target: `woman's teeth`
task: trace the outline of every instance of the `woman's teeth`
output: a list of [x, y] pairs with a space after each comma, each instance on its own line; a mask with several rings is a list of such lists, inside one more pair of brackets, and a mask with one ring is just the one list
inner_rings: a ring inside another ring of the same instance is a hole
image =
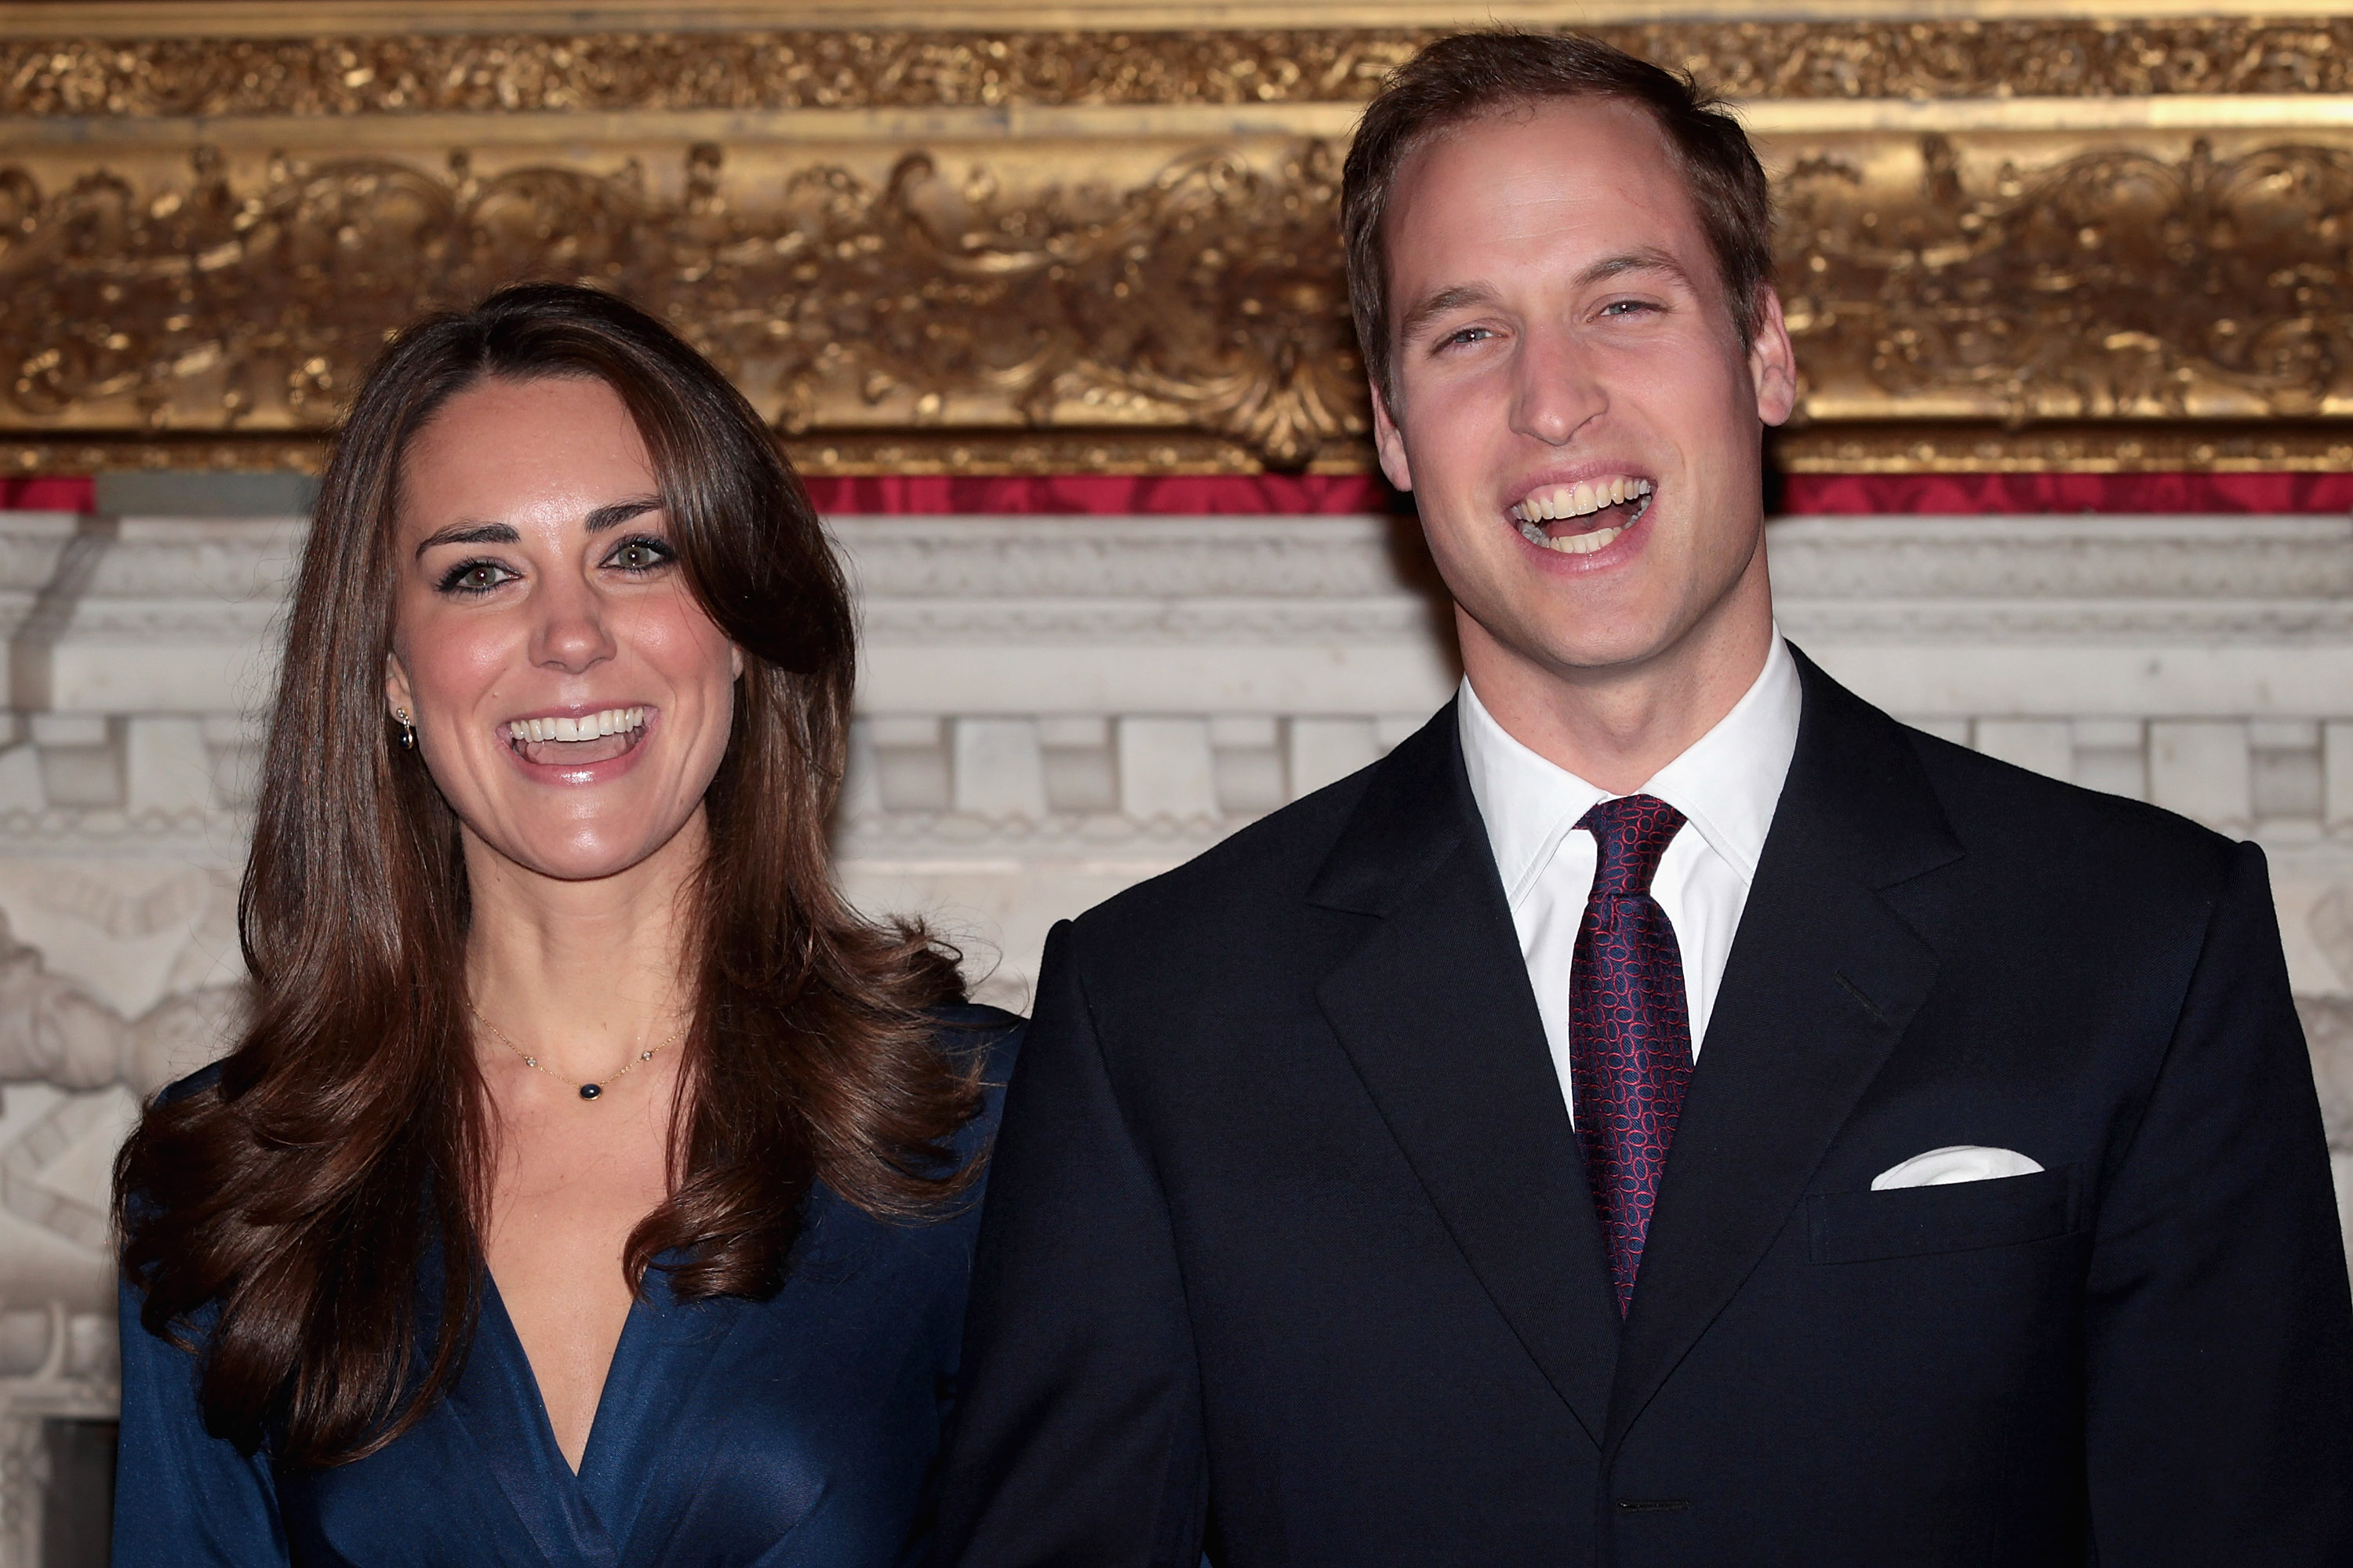
[[642, 706], [607, 710], [576, 717], [562, 716], [512, 720], [506, 727], [511, 744], [558, 741], [563, 742], [583, 742], [635, 730], [643, 725], [647, 709]]
[[[1559, 553], [1579, 555], [1595, 553], [1609, 545], [1646, 512], [1653, 488], [1648, 480], [1620, 475], [1548, 487], [1533, 492], [1508, 511], [1523, 536], [1534, 545]], [[1608, 507], [1631, 504], [1632, 510], [1623, 522], [1555, 536], [1546, 532], [1543, 523], [1591, 516]]]

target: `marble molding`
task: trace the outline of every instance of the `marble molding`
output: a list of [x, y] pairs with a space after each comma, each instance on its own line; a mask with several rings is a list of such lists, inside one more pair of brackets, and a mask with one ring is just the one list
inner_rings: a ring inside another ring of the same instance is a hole
[[[868, 906], [923, 913], [963, 948], [984, 996], [1022, 1007], [1050, 922], [1186, 859], [1240, 824], [1377, 758], [1444, 702], [1456, 677], [1448, 613], [1409, 521], [1391, 518], [837, 518], [864, 609], [866, 655], [849, 782], [836, 827], [841, 875]], [[105, 1414], [114, 1394], [103, 1194], [110, 1160], [140, 1097], [206, 1058], [237, 1012], [235, 895], [274, 633], [303, 524], [295, 518], [88, 517], [0, 513], [0, 1567], [36, 1560], [41, 1416]], [[2265, 846], [2345, 1192], [2353, 1193], [2353, 521], [2343, 518], [1788, 518], [1769, 534], [1783, 630], [1844, 682], [1917, 725], [2046, 773], [2154, 801]]]

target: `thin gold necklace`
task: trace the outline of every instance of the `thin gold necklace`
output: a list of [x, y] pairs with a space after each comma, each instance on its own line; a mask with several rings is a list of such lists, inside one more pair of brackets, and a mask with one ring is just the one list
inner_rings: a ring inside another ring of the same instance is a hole
[[[660, 1045], [641, 1050], [621, 1068], [602, 1081], [577, 1084], [577, 1093], [584, 1101], [594, 1101], [601, 1097], [607, 1086], [676, 1042], [683, 1033], [685, 1025], [681, 1023]], [[534, 1054], [525, 1051], [478, 1011], [469, 998], [466, 1003], [469, 1012], [495, 1038], [522, 1060], [526, 1066], [570, 1083], [570, 1078], [542, 1065]]]

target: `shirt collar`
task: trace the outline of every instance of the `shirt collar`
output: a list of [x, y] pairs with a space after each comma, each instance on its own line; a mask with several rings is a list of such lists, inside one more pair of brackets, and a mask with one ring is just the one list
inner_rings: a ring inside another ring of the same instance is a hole
[[[1744, 882], [1752, 882], [1795, 748], [1803, 693], [1798, 669], [1776, 626], [1763, 670], [1738, 703], [1702, 737], [1656, 773], [1638, 792], [1651, 794], [1673, 805]], [[1509, 902], [1516, 906], [1546, 869], [1577, 821], [1609, 793], [1535, 754], [1506, 732], [1483, 706], [1466, 676], [1460, 688], [1458, 724], [1468, 776]]]

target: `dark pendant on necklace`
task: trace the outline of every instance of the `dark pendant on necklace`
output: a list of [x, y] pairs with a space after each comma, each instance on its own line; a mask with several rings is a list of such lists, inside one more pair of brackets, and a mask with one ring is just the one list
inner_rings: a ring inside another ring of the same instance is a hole
[[579, 1086], [579, 1097], [585, 1100], [594, 1100], [599, 1097], [603, 1092], [602, 1086], [595, 1083], [586, 1083]]

